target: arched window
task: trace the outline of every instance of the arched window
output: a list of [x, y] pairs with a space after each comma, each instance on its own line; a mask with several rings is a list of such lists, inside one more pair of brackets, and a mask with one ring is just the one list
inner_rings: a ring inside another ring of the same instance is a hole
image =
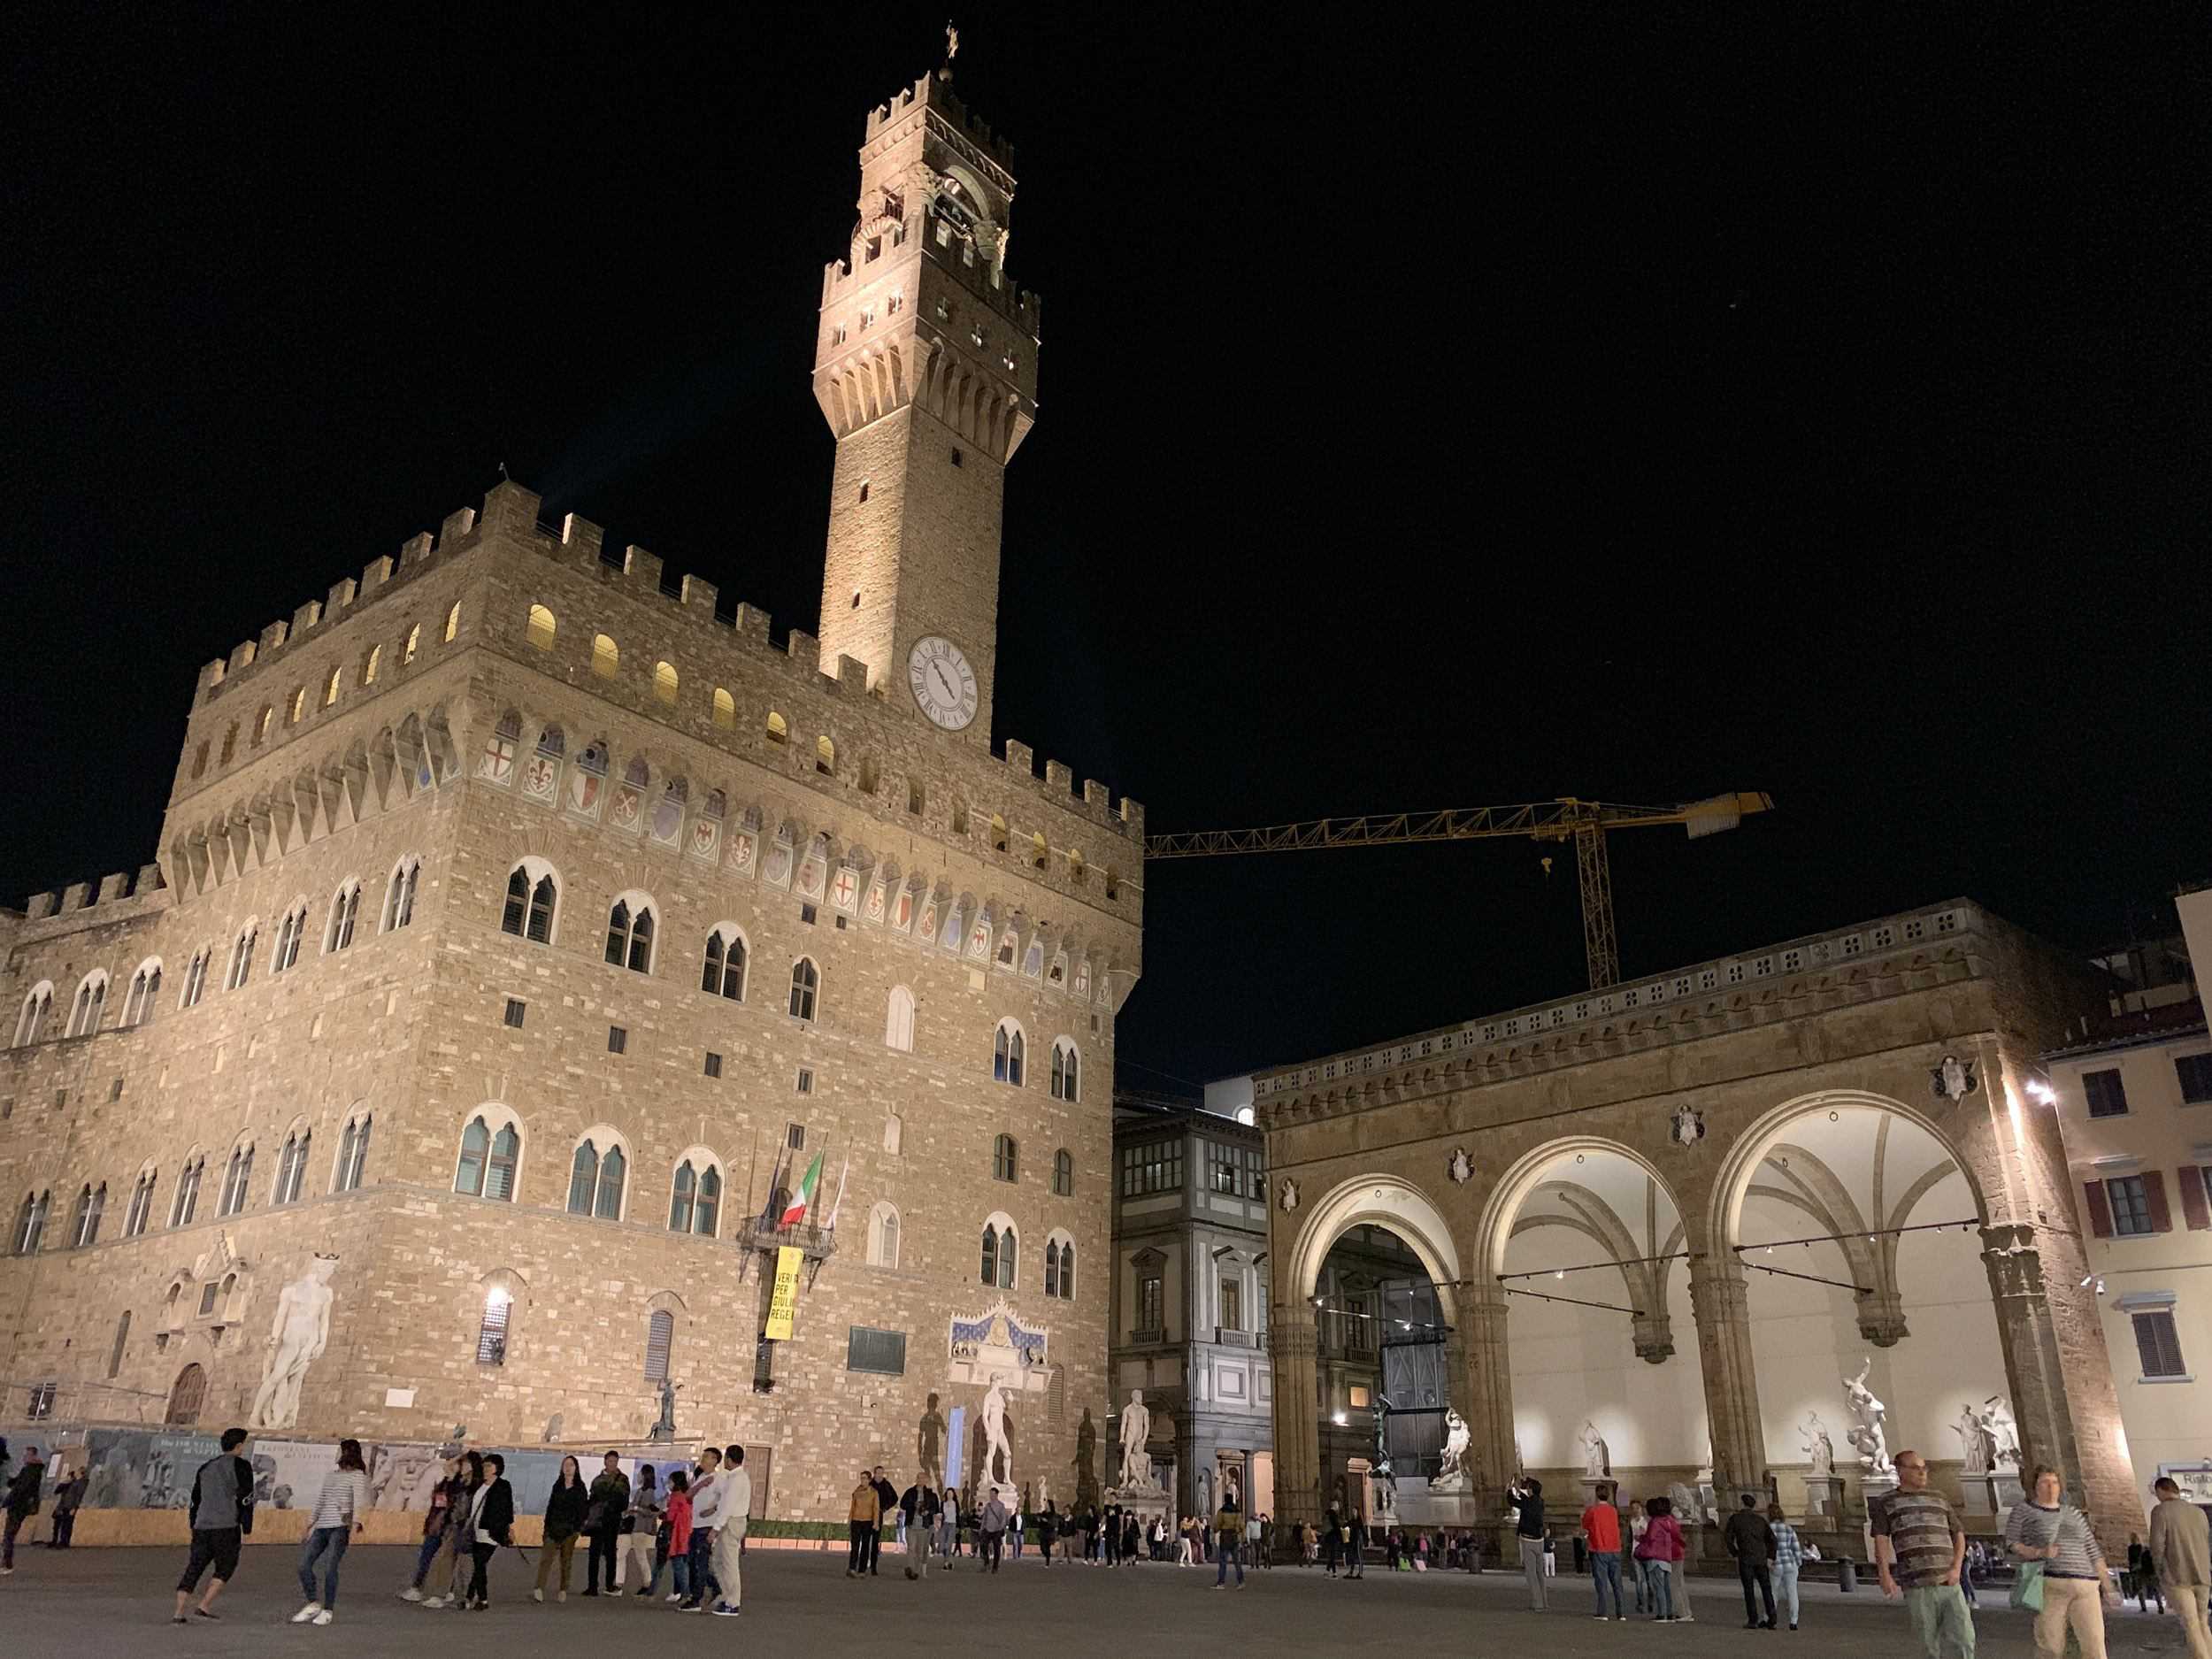
[[1071, 1153], [1064, 1148], [1055, 1152], [1052, 1187], [1055, 1195], [1068, 1196], [1072, 1194], [1072, 1161]]
[[227, 729], [222, 743], [218, 764], [227, 765], [234, 757], [238, 732], [237, 725], [234, 723]]
[[19, 1211], [12, 1240], [14, 1254], [27, 1256], [34, 1253], [40, 1248], [51, 1194], [46, 1190], [27, 1194]]
[[361, 892], [359, 880], [349, 879], [340, 887], [333, 899], [323, 947], [326, 954], [346, 950], [353, 941], [359, 910]]
[[897, 1210], [887, 1202], [879, 1202], [872, 1208], [869, 1225], [866, 1262], [869, 1265], [893, 1268], [899, 1267], [900, 1219]]
[[512, 1299], [504, 1289], [495, 1286], [487, 1292], [480, 1320], [477, 1360], [479, 1364], [503, 1365], [506, 1354]]
[[219, 1201], [219, 1218], [240, 1213], [248, 1199], [254, 1157], [254, 1149], [250, 1141], [242, 1143], [234, 1148], [227, 1166], [224, 1184]]
[[710, 1237], [716, 1236], [721, 1187], [718, 1169], [703, 1156], [688, 1156], [678, 1166], [672, 1181], [669, 1227], [672, 1231]]
[[257, 924], [250, 923], [236, 936], [226, 982], [226, 990], [235, 990], [243, 987], [250, 978], [252, 958], [257, 935]]
[[306, 921], [307, 907], [303, 901], [285, 914], [280, 922], [271, 967], [273, 976], [285, 972], [296, 965]]
[[994, 1224], [987, 1224], [982, 1235], [980, 1282], [986, 1286], [1007, 1289], [1015, 1288], [1018, 1261], [1018, 1240], [1014, 1227], [1009, 1223], [1002, 1227]]
[[803, 1022], [811, 1022], [815, 1018], [818, 980], [818, 972], [810, 958], [802, 957], [795, 964], [792, 971], [788, 1010], [791, 1017]]
[[155, 1171], [150, 1169], [141, 1172], [134, 1184], [126, 1219], [125, 1237], [135, 1237], [142, 1235], [149, 1224], [157, 1177]]
[[81, 1190], [73, 1217], [70, 1243], [72, 1248], [85, 1248], [96, 1242], [104, 1215], [107, 1188], [103, 1182], [96, 1188], [88, 1186]]
[[288, 724], [297, 725], [303, 717], [307, 690], [304, 685], [295, 688], [289, 702]]
[[835, 747], [831, 738], [826, 734], [818, 736], [816, 766], [816, 771], [822, 775], [833, 775], [835, 771]]
[[142, 964], [133, 975], [127, 998], [124, 1024], [129, 1027], [150, 1022], [155, 1016], [162, 978], [162, 964], [156, 958]]
[[204, 1171], [204, 1156], [196, 1153], [181, 1166], [176, 1189], [173, 1194], [169, 1225], [173, 1228], [190, 1225], [195, 1218], [197, 1199]]
[[717, 687], [712, 693], [712, 718], [714, 726], [720, 729], [735, 729], [735, 710], [733, 698], [728, 690]]
[[883, 1136], [883, 1147], [886, 1153], [894, 1156], [901, 1156], [902, 1148], [903, 1118], [898, 1112], [887, 1113]]
[[520, 1146], [518, 1131], [514, 1122], [503, 1114], [492, 1118], [480, 1112], [471, 1120], [464, 1133], [454, 1185], [457, 1193], [504, 1202], [512, 1200], [517, 1179]]
[[1002, 1020], [998, 1026], [995, 1038], [993, 1065], [993, 1079], [1018, 1087], [1022, 1085], [1025, 1054], [1025, 1036], [1019, 1026], [1010, 1020]]
[[665, 1310], [657, 1310], [649, 1313], [644, 1357], [644, 1379], [656, 1383], [664, 1381], [669, 1375], [674, 1325], [672, 1313]]
[[382, 919], [382, 931], [388, 933], [408, 926], [411, 921], [419, 875], [419, 859], [411, 854], [398, 862], [390, 876]]
[[200, 1364], [192, 1362], [181, 1369], [173, 1382], [164, 1419], [166, 1425], [189, 1425], [197, 1423], [205, 1396], [207, 1374]]
[[1010, 1134], [1000, 1133], [995, 1137], [994, 1148], [994, 1178], [1001, 1181], [1016, 1182], [1018, 1177], [1018, 1148], [1017, 1141]]
[[204, 947], [195, 954], [188, 964], [184, 987], [180, 1000], [180, 1010], [188, 1010], [197, 1005], [203, 997], [212, 947]]
[[734, 1001], [742, 1001], [748, 956], [745, 940], [732, 923], [717, 926], [706, 941], [701, 988], [708, 993]]
[[654, 672], [654, 692], [657, 700], [665, 705], [673, 706], [678, 699], [680, 682], [678, 672], [669, 661], [662, 660], [656, 663]]
[[1053, 1098], [1071, 1102], [1079, 1099], [1079, 1056], [1073, 1041], [1060, 1038], [1054, 1042], [1051, 1057], [1050, 1094]]
[[1061, 1251], [1059, 1294], [1062, 1299], [1072, 1301], [1074, 1289], [1075, 1249], [1071, 1240], [1062, 1243]]
[[341, 1192], [358, 1189], [363, 1183], [373, 1122], [373, 1114], [364, 1113], [349, 1119], [344, 1130], [332, 1190]]
[[537, 943], [549, 943], [557, 895], [557, 884], [549, 869], [537, 870], [528, 859], [514, 867], [507, 885], [502, 925], [503, 933]]
[[38, 1041], [51, 1008], [53, 988], [50, 983], [42, 982], [26, 995], [19, 1012], [13, 1046], [23, 1046]]
[[772, 744], [785, 745], [788, 739], [788, 729], [787, 721], [782, 714], [772, 710], [767, 713], [765, 727], [766, 739]]
[[556, 641], [557, 622], [552, 611], [543, 604], [534, 603], [528, 608], [526, 637], [528, 643], [541, 650], [549, 650]]
[[210, 752], [210, 744], [203, 741], [195, 751], [191, 770], [191, 776], [195, 780], [203, 776], [207, 768]]
[[910, 990], [902, 984], [894, 986], [888, 995], [885, 1043], [889, 1048], [910, 1052], [914, 1046], [915, 999]]
[[373, 646], [365, 660], [361, 678], [361, 683], [364, 687], [375, 684], [380, 665], [380, 646]]
[[626, 1162], [619, 1145], [610, 1143], [603, 1153], [595, 1139], [588, 1136], [578, 1144], [572, 1160], [572, 1177], [567, 1207], [570, 1213], [620, 1220]]
[[609, 635], [599, 634], [595, 636], [590, 666], [595, 676], [603, 680], [611, 680], [616, 677], [619, 665], [619, 649]]
[[71, 1037], [93, 1034], [98, 1030], [109, 983], [109, 976], [104, 970], [94, 970], [84, 977], [73, 998], [66, 1034]]
[[421, 631], [419, 624], [411, 626], [404, 641], [403, 655], [403, 665], [411, 664], [418, 655]]
[[280, 1150], [273, 1203], [280, 1206], [296, 1202], [300, 1195], [311, 1141], [311, 1131], [303, 1129], [288, 1137]]
[[641, 973], [650, 973], [655, 924], [651, 903], [641, 899], [634, 907], [627, 898], [616, 901], [610, 912], [604, 960], [610, 964]]
[[323, 706], [326, 708], [335, 704], [342, 685], [342, 669], [334, 668], [327, 678], [323, 703]]
[[1060, 1294], [1060, 1247], [1056, 1241], [1048, 1240], [1044, 1257], [1044, 1294], [1049, 1298], [1057, 1298]]
[[252, 747], [257, 748], [265, 741], [273, 721], [274, 710], [273, 705], [265, 705], [257, 718], [250, 741]]
[[1048, 859], [1048, 851], [1046, 838], [1041, 832], [1033, 835], [1031, 862], [1033, 869], [1041, 871], [1047, 869]]
[[460, 620], [461, 604], [457, 601], [447, 612], [442, 634], [442, 642], [451, 643], [457, 637]]
[[1007, 851], [1009, 845], [1009, 833], [1008, 826], [1002, 816], [993, 815], [990, 832], [992, 850], [1002, 852]]
[[125, 1353], [132, 1320], [130, 1310], [125, 1310], [119, 1317], [106, 1371], [106, 1378], [111, 1380], [119, 1375]]

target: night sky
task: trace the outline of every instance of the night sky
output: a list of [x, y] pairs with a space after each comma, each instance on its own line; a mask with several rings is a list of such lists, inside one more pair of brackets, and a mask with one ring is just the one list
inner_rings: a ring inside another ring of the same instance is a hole
[[[1570, 795], [1646, 803], [1765, 788], [1781, 810], [1710, 841], [1652, 830], [1612, 838], [1622, 962], [1632, 976], [1962, 894], [2076, 949], [2170, 926], [2173, 886], [2211, 875], [2208, 649], [2208, 41], [2193, 7], [1883, 12], [1878, 28], [1776, 7], [1511, 8], [1459, 35], [1371, 9], [965, 8], [956, 89], [1019, 148], [1010, 272], [1045, 297], [1040, 422], [1010, 470], [995, 728], [1145, 802], [1154, 831]], [[864, 111], [939, 61], [939, 18], [910, 7], [597, 12], [42, 6], [12, 19], [0, 262], [0, 691], [13, 716], [16, 795], [0, 826], [4, 902], [150, 859], [197, 667], [487, 490], [499, 470], [793, 626], [815, 626], [833, 443], [808, 388], [821, 269], [850, 234]], [[1160, 1090], [1555, 996], [1583, 982], [1573, 861], [1504, 842], [1164, 864], [1148, 872], [1146, 972], [1120, 1024], [1122, 1084]]]

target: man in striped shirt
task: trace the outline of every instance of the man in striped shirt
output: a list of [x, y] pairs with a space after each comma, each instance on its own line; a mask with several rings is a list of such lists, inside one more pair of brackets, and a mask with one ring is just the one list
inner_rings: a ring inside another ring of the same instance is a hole
[[1884, 1595], [1895, 1598], [1901, 1591], [1916, 1632], [1930, 1659], [1942, 1659], [1947, 1635], [1964, 1659], [1974, 1659], [1975, 1636], [1970, 1616], [1959, 1586], [1966, 1541], [1962, 1527], [1943, 1496], [1927, 1489], [1928, 1470], [1924, 1458], [1913, 1450], [1899, 1452], [1895, 1463], [1899, 1490], [1889, 1498], [1869, 1506], [1878, 1578]]

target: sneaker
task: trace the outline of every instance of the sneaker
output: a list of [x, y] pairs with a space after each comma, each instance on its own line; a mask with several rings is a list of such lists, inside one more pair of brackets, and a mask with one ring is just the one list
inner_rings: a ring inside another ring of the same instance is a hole
[[[564, 1590], [557, 1593], [557, 1601], [560, 1603], [565, 1603], [568, 1597], [568, 1593]], [[593, 1594], [596, 1592], [587, 1591], [585, 1594]]]
[[[581, 1594], [587, 1597], [597, 1597], [601, 1593], [595, 1585]], [[565, 1592], [563, 1592], [561, 1599], [565, 1601]]]
[[311, 1623], [319, 1626], [326, 1626], [334, 1621], [334, 1611], [326, 1607], [316, 1614]]
[[204, 1607], [195, 1607], [194, 1611], [195, 1617], [213, 1622], [220, 1622], [221, 1616], [214, 1613]]
[[741, 1616], [741, 1609], [725, 1604], [718, 1603], [712, 1610], [715, 1617], [736, 1617]]
[[649, 1585], [639, 1587], [634, 1594], [637, 1598], [649, 1598], [651, 1593]]
[[310, 1601], [292, 1616], [290, 1622], [296, 1624], [305, 1624], [315, 1618], [323, 1609], [319, 1602]]
[[666, 1604], [676, 1605], [681, 1603], [685, 1599], [681, 1593], [672, 1591], [665, 1598]]
[[399, 1594], [399, 1599], [411, 1602], [420, 1602], [426, 1600], [419, 1586], [411, 1586]]
[[697, 1614], [705, 1610], [701, 1603], [695, 1601], [686, 1601], [680, 1606], [677, 1610], [680, 1613], [690, 1614]]
[[534, 1588], [531, 1594], [534, 1602], [542, 1603], [544, 1600], [544, 1593], [542, 1588]]
[[449, 1598], [440, 1595], [433, 1595], [422, 1600], [420, 1605], [426, 1609], [438, 1609], [447, 1605]]
[[172, 1622], [176, 1624], [182, 1625], [189, 1622], [185, 1615], [180, 1614], [173, 1617]]

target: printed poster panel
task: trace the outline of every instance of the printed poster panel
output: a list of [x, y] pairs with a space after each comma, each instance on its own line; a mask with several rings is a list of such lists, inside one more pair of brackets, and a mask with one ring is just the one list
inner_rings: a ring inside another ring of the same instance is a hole
[[779, 1248], [775, 1279], [769, 1315], [764, 1334], [770, 1340], [783, 1341], [792, 1340], [798, 1289], [798, 1277], [803, 1253], [796, 1247], [785, 1246]]
[[334, 1443], [256, 1439], [244, 1449], [255, 1473], [256, 1504], [279, 1509], [307, 1509], [314, 1507], [325, 1476], [337, 1465], [337, 1449]]
[[220, 1450], [217, 1435], [144, 1430], [93, 1429], [87, 1433], [85, 1449], [89, 1472], [84, 1508], [180, 1509], [188, 1506], [193, 1480], [200, 1465]]

